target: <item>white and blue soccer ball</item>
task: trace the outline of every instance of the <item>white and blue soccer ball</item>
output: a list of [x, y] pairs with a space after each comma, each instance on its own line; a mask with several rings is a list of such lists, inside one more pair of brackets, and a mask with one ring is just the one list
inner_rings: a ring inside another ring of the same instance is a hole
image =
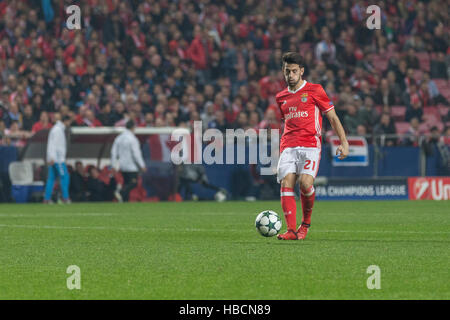
[[265, 210], [258, 214], [255, 222], [255, 226], [257, 230], [262, 236], [269, 237], [276, 236], [274, 235], [278, 234], [282, 227], [282, 222], [280, 218], [277, 213], [271, 210]]

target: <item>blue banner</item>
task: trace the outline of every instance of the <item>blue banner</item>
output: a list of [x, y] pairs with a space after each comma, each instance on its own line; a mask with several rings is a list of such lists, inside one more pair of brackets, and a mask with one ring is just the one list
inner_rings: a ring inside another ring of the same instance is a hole
[[319, 200], [395, 200], [408, 199], [408, 187], [407, 180], [405, 179], [385, 180], [374, 180], [368, 179], [366, 180], [332, 180], [324, 185], [318, 185], [315, 187], [316, 193], [316, 198]]

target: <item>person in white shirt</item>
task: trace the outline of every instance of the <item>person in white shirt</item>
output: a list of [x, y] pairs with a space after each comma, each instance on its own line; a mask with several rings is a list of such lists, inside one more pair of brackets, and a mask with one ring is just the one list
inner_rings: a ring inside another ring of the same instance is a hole
[[137, 186], [138, 173], [147, 171], [145, 165], [142, 155], [139, 141], [134, 133], [135, 125], [134, 120], [130, 120], [126, 123], [126, 127], [125, 131], [116, 137], [113, 143], [111, 151], [111, 164], [113, 168], [120, 170], [124, 180], [123, 187], [115, 192], [115, 196], [119, 202], [128, 201], [130, 191]]
[[68, 116], [64, 116], [61, 122], [59, 119], [50, 130], [47, 143], [47, 154], [46, 158], [48, 166], [48, 173], [44, 198], [44, 203], [50, 203], [52, 202], [51, 198], [56, 178], [59, 177], [60, 181], [60, 186], [62, 193], [62, 198], [65, 203], [70, 203], [69, 190], [70, 177], [65, 163], [67, 151], [66, 130], [70, 130], [71, 118]]

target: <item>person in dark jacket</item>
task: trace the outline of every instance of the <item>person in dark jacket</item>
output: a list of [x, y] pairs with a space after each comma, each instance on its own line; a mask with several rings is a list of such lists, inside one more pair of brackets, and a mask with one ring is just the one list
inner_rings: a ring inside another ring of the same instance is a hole
[[114, 197], [114, 192], [116, 185], [114, 178], [111, 177], [109, 184], [107, 184], [99, 178], [99, 170], [95, 167], [91, 167], [89, 170], [89, 176], [87, 180], [87, 186], [88, 200], [96, 202], [101, 201], [111, 201]]
[[70, 180], [70, 193], [72, 196], [72, 200], [78, 202], [82, 201], [86, 201], [86, 179], [82, 162], [78, 160], [75, 164], [75, 170], [71, 173]]

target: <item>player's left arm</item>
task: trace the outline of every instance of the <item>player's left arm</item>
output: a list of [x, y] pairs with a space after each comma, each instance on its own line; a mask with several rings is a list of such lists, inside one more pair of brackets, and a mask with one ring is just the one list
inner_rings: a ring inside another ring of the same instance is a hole
[[345, 133], [344, 129], [334, 109], [333, 103], [331, 102], [322, 86], [319, 84], [314, 87], [315, 88], [314, 95], [314, 99], [316, 104], [319, 108], [327, 117], [333, 129], [339, 137], [341, 145], [337, 148], [336, 155], [338, 155], [341, 160], [347, 157], [349, 153], [349, 145]]
[[337, 149], [336, 151], [336, 155], [339, 155], [339, 159], [343, 159], [347, 157], [349, 153], [349, 145], [346, 136], [345, 131], [334, 109], [334, 108], [330, 110], [325, 114], [329, 121], [334, 131], [335, 131], [339, 138], [341, 143]]

